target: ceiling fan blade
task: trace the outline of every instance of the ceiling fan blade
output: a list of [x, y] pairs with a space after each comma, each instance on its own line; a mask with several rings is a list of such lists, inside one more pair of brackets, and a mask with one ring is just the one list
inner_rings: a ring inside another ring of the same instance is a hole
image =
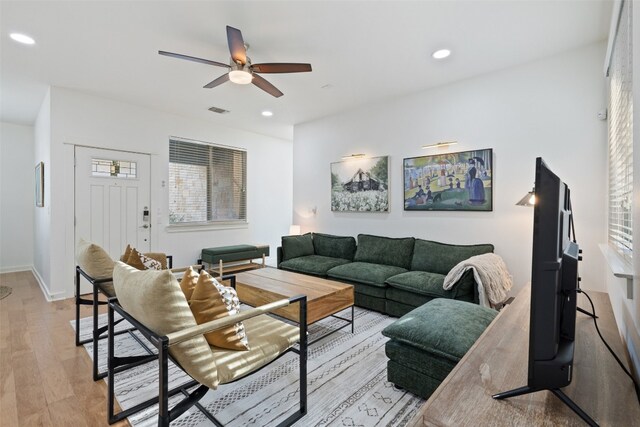
[[228, 81], [229, 80], [229, 76], [228, 74], [224, 74], [211, 82], [204, 86], [204, 88], [212, 88], [220, 85]]
[[262, 64], [253, 64], [251, 69], [255, 72], [260, 73], [286, 73], [309, 72], [313, 71], [310, 64], [296, 63], [264, 63]]
[[253, 77], [252, 83], [261, 89], [265, 91], [273, 96], [278, 98], [284, 94], [265, 79], [258, 75], [254, 74]]
[[226, 26], [227, 34], [228, 44], [232, 59], [237, 63], [238, 61], [243, 65], [247, 63], [246, 54], [246, 50], [244, 41], [240, 30], [229, 26]]
[[226, 64], [210, 60], [195, 57], [186, 55], [169, 52], [163, 51], [158, 51], [159, 54], [162, 55], [180, 59], [183, 59], [195, 62], [203, 63], [204, 64], [222, 67], [229, 69], [231, 67], [227, 64]]

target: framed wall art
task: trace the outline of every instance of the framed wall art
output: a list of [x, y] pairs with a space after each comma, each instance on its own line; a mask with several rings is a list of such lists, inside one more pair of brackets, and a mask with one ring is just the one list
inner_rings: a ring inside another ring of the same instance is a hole
[[44, 207], [44, 162], [39, 162], [35, 168], [35, 202], [37, 207]]
[[408, 158], [403, 159], [404, 211], [492, 211], [493, 168], [492, 149], [484, 149], [469, 151]]
[[383, 157], [361, 158], [351, 159], [340, 162], [331, 163], [331, 210], [339, 212], [388, 212], [389, 208], [388, 181], [388, 155]]

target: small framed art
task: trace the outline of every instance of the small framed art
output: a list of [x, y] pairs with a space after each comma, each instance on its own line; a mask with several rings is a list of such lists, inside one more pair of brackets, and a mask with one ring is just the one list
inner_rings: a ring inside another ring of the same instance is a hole
[[44, 207], [44, 162], [39, 162], [35, 168], [35, 202], [37, 207]]

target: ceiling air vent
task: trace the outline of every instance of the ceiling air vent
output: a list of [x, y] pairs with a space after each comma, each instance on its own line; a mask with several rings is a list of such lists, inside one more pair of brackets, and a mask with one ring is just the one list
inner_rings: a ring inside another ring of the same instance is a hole
[[220, 108], [216, 107], [211, 107], [210, 106], [209, 111], [220, 114], [225, 114], [230, 112], [231, 111]]

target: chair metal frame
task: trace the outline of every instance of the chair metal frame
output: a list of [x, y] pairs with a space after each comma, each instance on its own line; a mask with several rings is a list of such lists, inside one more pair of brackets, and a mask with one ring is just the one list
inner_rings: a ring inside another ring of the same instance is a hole
[[[170, 390], [168, 386], [168, 360], [180, 366], [169, 354], [169, 347], [202, 334], [202, 331], [192, 331], [185, 334], [180, 331], [164, 336], [156, 334], [125, 311], [115, 297], [108, 300], [108, 400], [107, 405], [108, 421], [111, 425], [159, 402], [158, 426], [165, 427], [194, 405], [214, 424], [219, 427], [224, 426], [198, 402], [210, 388], [202, 384], [191, 393], [186, 390], [200, 383], [194, 380]], [[300, 394], [299, 409], [280, 423], [278, 427], [290, 426], [307, 413], [307, 299], [304, 294], [290, 298], [285, 299], [198, 326], [190, 329], [201, 327], [217, 322], [207, 332], [232, 324], [244, 319], [266, 313], [294, 303], [299, 303], [299, 348], [290, 347], [269, 363], [250, 373], [251, 375], [263, 369], [290, 351], [300, 356]], [[115, 413], [115, 373], [137, 364], [146, 363], [157, 358], [159, 365], [159, 391], [158, 395], [128, 409]], [[114, 354], [114, 328], [116, 323], [114, 316], [116, 312], [130, 323], [157, 349], [157, 353], [150, 356], [140, 356], [118, 357]], [[169, 410], [168, 398], [179, 393], [183, 393], [186, 397]], [[223, 280], [231, 279], [231, 284], [235, 289], [235, 276], [224, 276]]]
[[[89, 342], [93, 342], [93, 351], [92, 374], [94, 382], [107, 376], [107, 371], [99, 372], [98, 347], [98, 342], [103, 339], [107, 338], [107, 333], [108, 325], [98, 327], [98, 310], [99, 306], [108, 304], [108, 301], [99, 301], [99, 292], [111, 299], [111, 297], [102, 285], [114, 281], [111, 277], [108, 278], [96, 279], [85, 272], [80, 266], [76, 266], [75, 289], [75, 307], [76, 313], [75, 326], [75, 346], [83, 345]], [[92, 337], [80, 340], [80, 305], [92, 305], [93, 330]], [[83, 298], [80, 293], [80, 284], [81, 276], [85, 278], [91, 285], [92, 289], [92, 299]], [[152, 351], [134, 334], [135, 328], [128, 328], [114, 333], [117, 335], [128, 333], [151, 355]], [[173, 255], [166, 255], [167, 261], [167, 269], [173, 270]], [[117, 372], [145, 363], [145, 361], [140, 361], [122, 368]], [[119, 319], [115, 324], [120, 323], [123, 319]], [[204, 267], [199, 264], [200, 270]], [[153, 359], [149, 357], [147, 361]]]

